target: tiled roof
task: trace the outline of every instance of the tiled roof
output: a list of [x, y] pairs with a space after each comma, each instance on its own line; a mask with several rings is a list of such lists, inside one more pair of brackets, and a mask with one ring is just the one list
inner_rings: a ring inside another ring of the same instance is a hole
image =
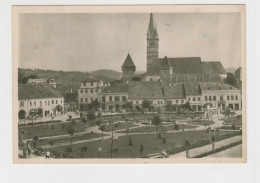
[[202, 73], [198, 74], [172, 74], [170, 78], [170, 82], [211, 82], [209, 81], [214, 82], [221, 82], [222, 80], [220, 76], [216, 74], [205, 74]]
[[184, 88], [182, 83], [176, 83], [171, 86], [164, 86], [164, 95], [166, 99], [184, 99], [185, 97], [185, 93]]
[[19, 85], [18, 88], [18, 99], [21, 100], [36, 99], [53, 98], [61, 98], [63, 97], [55, 88], [50, 85], [46, 84], [38, 84], [34, 85]]
[[[178, 74], [194, 74], [201, 73], [201, 58], [199, 57], [181, 57], [179, 58], [168, 58], [170, 66], [174, 67], [173, 68], [173, 73]], [[155, 63], [155, 67], [158, 68], [158, 73], [160, 69], [158, 66], [158, 63], [160, 67], [161, 66], [163, 62], [164, 58], [159, 58], [158, 61], [153, 62], [154, 65]]]
[[197, 82], [187, 82], [183, 83], [184, 85], [185, 94], [188, 95], [201, 95], [201, 91], [199, 85], [199, 83]]
[[202, 62], [201, 65], [203, 73], [212, 74], [212, 73], [217, 74], [225, 74], [226, 72], [221, 62], [217, 61], [213, 62]]
[[165, 68], [169, 68], [171, 66], [169, 61], [167, 57], [165, 55], [165, 57], [162, 62], [161, 65], [161, 69]]
[[101, 93], [128, 93], [128, 88], [129, 88], [128, 84], [116, 84], [116, 85], [105, 87], [104, 86], [101, 90]]
[[228, 84], [216, 82], [200, 82], [199, 84], [202, 91], [209, 90], [240, 90], [235, 87]]
[[130, 69], [128, 68], [133, 69], [135, 70], [136, 68], [136, 66], [135, 66], [133, 61], [129, 53], [128, 54], [122, 66], [122, 69]]
[[129, 99], [160, 99], [164, 98], [162, 86], [163, 85], [159, 82], [132, 82], [134, 83], [129, 83]]

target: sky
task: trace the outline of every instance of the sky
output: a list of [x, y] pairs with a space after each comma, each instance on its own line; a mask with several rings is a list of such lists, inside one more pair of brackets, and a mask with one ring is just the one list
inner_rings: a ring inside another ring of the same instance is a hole
[[[109, 69], [117, 71], [121, 71], [121, 67], [128, 53], [130, 54], [135, 64], [138, 71], [146, 71], [146, 34], [150, 15], [146, 13], [110, 14], [101, 13], [97, 14], [83, 13], [85, 14], [21, 14], [19, 17], [19, 68], [44, 69], [70, 71], [81, 71], [86, 72], [101, 69]], [[221, 61], [225, 68], [240, 67], [242, 64], [241, 51], [241, 17], [240, 13], [155, 13], [154, 18], [159, 34], [159, 57], [201, 57], [203, 61]]]

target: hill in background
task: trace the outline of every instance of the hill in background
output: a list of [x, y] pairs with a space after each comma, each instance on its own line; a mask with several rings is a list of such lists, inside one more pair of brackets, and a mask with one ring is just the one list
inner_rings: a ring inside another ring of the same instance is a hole
[[47, 79], [52, 76], [55, 78], [57, 84], [79, 83], [83, 80], [89, 78], [87, 77], [92, 76], [95, 78], [99, 80], [103, 80], [105, 84], [106, 83], [107, 83], [114, 80], [118, 80], [121, 79], [123, 73], [111, 70], [100, 70], [89, 72], [69, 71], [58, 71], [52, 70], [32, 69], [25, 69], [19, 68], [19, 73], [24, 77], [31, 75], [36, 75], [40, 78]]

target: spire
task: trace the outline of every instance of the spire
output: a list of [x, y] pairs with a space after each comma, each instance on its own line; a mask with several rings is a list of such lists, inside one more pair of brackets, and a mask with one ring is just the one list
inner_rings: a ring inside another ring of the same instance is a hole
[[147, 35], [153, 36], [157, 37], [158, 33], [157, 32], [157, 26], [154, 21], [153, 16], [152, 12], [151, 14], [150, 12], [150, 19], [148, 28], [147, 33]]

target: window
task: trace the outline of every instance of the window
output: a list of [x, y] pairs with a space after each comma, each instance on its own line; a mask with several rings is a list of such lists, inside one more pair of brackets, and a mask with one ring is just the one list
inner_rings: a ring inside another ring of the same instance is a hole
[[205, 101], [207, 101], [208, 100], [206, 95], [205, 97]]
[[56, 100], [56, 104], [58, 104], [58, 100]]
[[105, 102], [106, 101], [106, 97], [104, 96], [102, 96], [102, 101]]
[[230, 96], [227, 96], [227, 100], [230, 100]]
[[190, 98], [188, 98], [188, 101], [190, 101]]
[[34, 101], [34, 106], [36, 106], [36, 101]]
[[123, 96], [122, 99], [122, 101], [126, 101], [126, 96]]
[[32, 102], [30, 102], [30, 108], [32, 106]]
[[199, 100], [197, 101], [200, 101], [200, 97], [196, 98]]
[[50, 105], [50, 101], [48, 101], [48, 107]]
[[20, 107], [24, 107], [24, 101], [21, 101], [20, 103]]
[[109, 96], [109, 100], [111, 103], [112, 99], [112, 96]]
[[234, 96], [232, 94], [231, 99], [232, 100], [234, 100]]
[[91, 103], [93, 100], [93, 98], [91, 98]]
[[85, 93], [88, 93], [88, 91], [89, 90], [85, 89]]
[[184, 102], [184, 100], [181, 100], [182, 105]]
[[40, 101], [40, 107], [42, 107], [42, 101]]
[[211, 95], [210, 97], [209, 95], [209, 101], [213, 100], [212, 99]]
[[45, 101], [45, 106], [47, 106], [47, 101]]
[[91, 93], [93, 93], [93, 90], [91, 88]]
[[85, 103], [87, 103], [88, 102], [88, 98], [85, 98]]
[[196, 101], [196, 99], [197, 98], [193, 97], [193, 101]]
[[91, 82], [91, 86], [93, 86], [93, 82]]
[[83, 93], [83, 89], [81, 89], [81, 93]]
[[213, 96], [213, 100], [216, 101], [216, 96]]
[[120, 101], [120, 97], [119, 96], [115, 96], [115, 101]]
[[220, 99], [220, 101], [223, 101], [223, 96], [221, 94]]
[[180, 103], [178, 102], [180, 101], [176, 100], [176, 104]]
[[80, 98], [80, 102], [83, 103], [83, 98]]
[[52, 104], [54, 104], [54, 100], [52, 100]]
[[236, 94], [235, 99], [236, 100], [238, 100], [238, 96]]

